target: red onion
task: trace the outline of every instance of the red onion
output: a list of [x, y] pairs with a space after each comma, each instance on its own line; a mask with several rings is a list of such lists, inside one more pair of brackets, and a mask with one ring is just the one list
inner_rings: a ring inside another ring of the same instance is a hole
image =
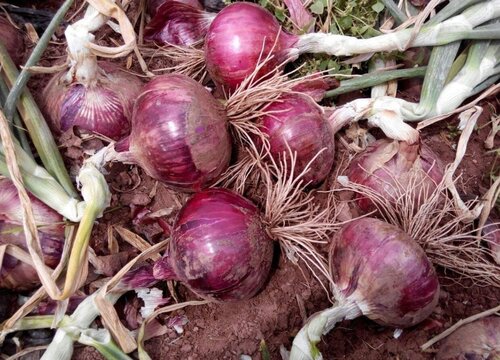
[[121, 71], [119, 67], [107, 62], [99, 62], [93, 78], [85, 78], [81, 81], [72, 79], [68, 82], [68, 75], [65, 71], [52, 78], [45, 89], [43, 95], [43, 107], [50, 123], [52, 130], [59, 134], [75, 126], [82, 131], [100, 134], [116, 140], [128, 134], [130, 130], [130, 119], [132, 111], [133, 103], [139, 94], [143, 83], [135, 76]]
[[269, 275], [273, 254], [273, 243], [267, 232], [258, 208], [248, 200], [226, 189], [209, 189], [192, 196], [178, 214], [174, 225], [169, 249], [162, 261], [155, 265], [154, 274], [157, 279], [174, 279], [182, 282], [202, 298], [226, 301], [232, 301], [252, 298], [261, 289]]
[[[404, 142], [382, 139], [373, 143], [362, 153], [357, 156], [350, 165], [347, 174], [350, 181], [368, 187], [390, 202], [395, 202], [405, 192], [413, 191], [414, 204], [422, 204], [431, 195], [443, 178], [444, 174], [444, 169], [438, 155], [425, 145], [417, 143], [410, 145]], [[375, 207], [370, 199], [359, 197], [357, 203], [363, 212], [375, 211]]]
[[121, 144], [117, 144], [117, 151], [125, 150], [128, 141], [128, 152], [119, 156], [139, 165], [152, 177], [172, 187], [188, 191], [197, 191], [212, 184], [228, 166], [231, 154], [231, 141], [228, 130], [228, 122], [222, 106], [203, 86], [186, 76], [173, 74], [156, 77], [146, 85], [135, 103], [132, 119], [132, 130], [129, 138]]
[[[0, 288], [5, 288], [19, 291], [32, 289], [40, 284], [37, 272], [31, 265], [16, 258], [8, 254], [5, 254], [1, 265], [0, 276]], [[45, 263], [49, 267], [54, 268], [59, 262], [61, 257], [64, 244], [64, 233], [63, 231], [57, 235], [40, 231], [38, 233]], [[0, 244], [16, 245], [27, 252], [25, 236], [23, 230], [22, 225], [0, 221]]]
[[468, 359], [472, 360], [489, 359], [498, 359], [500, 356], [500, 317], [496, 316], [490, 316], [465, 325], [460, 328], [444, 340], [436, 356], [436, 360], [457, 360]]
[[[56, 212], [30, 194], [30, 199], [32, 203], [34, 218], [39, 230], [38, 233], [45, 262], [50, 267], [54, 267], [59, 263], [65, 239], [63, 221], [62, 217]], [[0, 179], [0, 244], [6, 244], [15, 245], [27, 251], [26, 242], [22, 224], [22, 210], [17, 191], [13, 183], [7, 179]], [[30, 265], [8, 254], [5, 254], [0, 273], [0, 288], [7, 288], [17, 290], [28, 290], [40, 284], [36, 270]]]
[[205, 57], [207, 69], [214, 81], [232, 91], [248, 76], [253, 73], [259, 61], [263, 59], [272, 52], [273, 56], [258, 73], [258, 77], [263, 76], [290, 57], [290, 47], [297, 41], [297, 37], [282, 30], [280, 25], [273, 15], [258, 5], [244, 2], [236, 2], [223, 9], [215, 18], [210, 25], [205, 41]]
[[[148, 12], [153, 18], [157, 12], [157, 11], [163, 4], [168, 2], [172, 2], [174, 0], [149, 0], [147, 3]], [[198, 0], [175, 0], [176, 2], [189, 5], [197, 9], [202, 10], [203, 10], [203, 6], [201, 4]]]
[[357, 219], [347, 224], [334, 236], [329, 253], [329, 260], [334, 282], [337, 288], [339, 304], [331, 308], [312, 316], [294, 339], [290, 360], [316, 358], [311, 355], [318, 352], [314, 345], [319, 341], [321, 335], [332, 329], [336, 322], [364, 315], [381, 325], [397, 327], [407, 327], [415, 325], [430, 315], [438, 302], [439, 294], [439, 285], [437, 276], [433, 267], [422, 248], [404, 232], [396, 227], [377, 219], [365, 217]]
[[24, 42], [20, 30], [16, 29], [8, 20], [2, 16], [0, 16], [0, 34], [2, 34], [0, 41], [5, 47], [7, 51], [16, 65], [20, 65], [22, 62], [24, 54]]
[[204, 11], [201, 5], [197, 0], [193, 1], [186, 1], [168, 0], [161, 3], [156, 10], [154, 16], [145, 28], [145, 39], [153, 41], [161, 45], [191, 45], [203, 39], [211, 22], [215, 16], [215, 14]]
[[[329, 173], [333, 165], [334, 157], [334, 135], [330, 131], [323, 109], [314, 102], [310, 97], [295, 93], [283, 96], [278, 100], [265, 107], [264, 111], [270, 113], [260, 119], [261, 131], [268, 136], [270, 147], [270, 155], [276, 160], [288, 152], [288, 147], [293, 152], [297, 152], [297, 162], [295, 166], [295, 175], [300, 174], [312, 160], [309, 171], [304, 177], [304, 181], [316, 185], [323, 181]], [[318, 154], [324, 147], [326, 150]]]

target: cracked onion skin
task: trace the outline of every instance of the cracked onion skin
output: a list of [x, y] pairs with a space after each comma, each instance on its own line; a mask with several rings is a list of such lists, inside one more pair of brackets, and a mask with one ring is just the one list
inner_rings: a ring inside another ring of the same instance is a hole
[[[444, 167], [438, 155], [433, 152], [429, 147], [422, 143], [410, 144], [405, 142], [386, 139], [380, 139], [369, 145], [366, 150], [357, 156], [350, 164], [347, 174], [350, 181], [370, 188], [391, 202], [395, 202], [397, 198], [401, 195], [401, 191], [412, 191], [416, 204], [422, 204], [432, 193], [444, 177]], [[375, 206], [369, 198], [359, 196], [356, 201], [360, 209], [366, 213], [376, 210]], [[418, 177], [418, 186], [410, 189], [411, 179], [416, 173]]]
[[75, 126], [81, 131], [103, 135], [117, 141], [130, 133], [130, 120], [134, 102], [142, 89], [142, 82], [136, 76], [123, 72], [119, 67], [107, 62], [98, 62], [98, 78], [86, 84], [77, 82], [67, 83], [65, 79], [67, 72], [65, 71], [53, 77], [46, 87], [42, 97], [42, 107], [47, 117], [52, 130], [57, 136]]
[[495, 360], [500, 358], [500, 317], [496, 316], [489, 316], [465, 325], [461, 327], [445, 339], [440, 347], [435, 360]]
[[212, 184], [228, 167], [231, 155], [231, 141], [228, 129], [227, 117], [221, 104], [201, 85], [187, 76], [176, 74], [169, 74], [156, 77], [145, 86], [134, 107], [131, 134], [129, 138], [129, 151], [134, 162], [140, 166], [152, 177], [171, 187], [188, 192], [198, 191]]
[[250, 201], [227, 189], [210, 189], [195, 194], [190, 198], [178, 214], [174, 225], [169, 249], [162, 260], [155, 264], [154, 273], [155, 277], [160, 280], [174, 279], [182, 282], [202, 298], [220, 301], [237, 301], [251, 298], [259, 292], [268, 278], [272, 261], [274, 244], [267, 232], [263, 223], [259, 209]]
[[282, 29], [279, 23], [272, 14], [258, 5], [246, 2], [236, 2], [224, 8], [215, 18], [210, 25], [205, 40], [205, 58], [207, 70], [214, 81], [221, 86], [230, 91], [234, 91], [239, 84], [255, 70], [259, 59], [264, 60], [269, 53], [274, 54], [259, 71], [257, 78], [263, 77], [290, 57], [290, 47], [296, 42], [298, 38]]
[[367, 217], [357, 219], [347, 224], [334, 236], [329, 254], [331, 270], [336, 284], [348, 300], [354, 300], [365, 316], [382, 325], [405, 328], [412, 326], [422, 321], [431, 314], [438, 302], [439, 296], [439, 285], [437, 276], [433, 267], [422, 248], [401, 229], [377, 219]]
[[295, 93], [282, 96], [279, 100], [270, 104], [264, 109], [268, 114], [259, 119], [262, 132], [268, 136], [270, 147], [270, 153], [274, 160], [278, 162], [284, 153], [288, 155], [288, 149], [297, 154], [296, 166], [294, 171], [295, 175], [299, 175], [321, 150], [325, 148], [316, 158], [303, 178], [305, 182], [313, 186], [320, 184], [329, 174], [333, 165], [335, 149], [333, 136], [329, 130], [328, 124], [325, 120], [324, 111], [308, 96]]

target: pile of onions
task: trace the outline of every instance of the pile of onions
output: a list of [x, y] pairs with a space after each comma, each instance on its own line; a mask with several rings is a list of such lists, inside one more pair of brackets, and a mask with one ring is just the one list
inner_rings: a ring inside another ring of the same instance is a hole
[[150, 11], [155, 14], [145, 28], [145, 39], [156, 42], [161, 45], [174, 45], [187, 46], [195, 44], [204, 38], [207, 32], [209, 26], [216, 14], [204, 11], [202, 5], [196, 0], [166, 0], [160, 1], [150, 1]]
[[[442, 45], [453, 41], [475, 36], [475, 31], [457, 32], [457, 23], [467, 23], [467, 26], [473, 28], [496, 17], [498, 4], [491, 1], [484, 4], [479, 4], [469, 7], [461, 14], [435, 25], [424, 26], [411, 42], [413, 29], [409, 28], [404, 30], [367, 39], [358, 39], [353, 37], [333, 34], [313, 33], [298, 35], [291, 34], [282, 29], [275, 17], [261, 6], [247, 2], [236, 2], [224, 8], [213, 20], [208, 30], [205, 40], [205, 58], [207, 69], [213, 80], [231, 92], [248, 76], [256, 69], [259, 59], [269, 57], [273, 59], [260, 72], [261, 77], [284, 62], [294, 60], [302, 53], [324, 53], [337, 56], [345, 56], [384, 51], [391, 51], [410, 46], [415, 47]], [[490, 10], [486, 14], [485, 6]], [[479, 11], [483, 16], [476, 16]]]
[[443, 341], [436, 356], [436, 360], [474, 359], [497, 359], [500, 355], [500, 317], [496, 316], [490, 316], [465, 325], [457, 330]]
[[178, 214], [173, 226], [170, 246], [163, 259], [155, 264], [154, 275], [158, 280], [179, 280], [202, 298], [223, 301], [233, 301], [251, 298], [262, 288], [269, 275], [273, 256], [274, 245], [259, 209], [250, 201], [227, 189], [210, 189], [195, 194], [191, 197]]
[[24, 54], [24, 43], [22, 35], [21, 37], [21, 32], [12, 25], [9, 20], [2, 16], [0, 16], [0, 34], [2, 34], [2, 38], [0, 40], [3, 45], [7, 50], [13, 61], [16, 65], [20, 65], [22, 62]]
[[[30, 194], [35, 221], [39, 228], [39, 236], [42, 250], [46, 265], [53, 268], [59, 263], [61, 256], [65, 239], [64, 232], [63, 220], [61, 216], [42, 202]], [[7, 179], [2, 179], [0, 182], [0, 244], [5, 245], [13, 245], [27, 251], [26, 242], [22, 224], [22, 210], [17, 191], [13, 183]], [[30, 290], [40, 284], [36, 270], [29, 264], [9, 254], [5, 254], [1, 265], [0, 276], [0, 288], [6, 288], [16, 290]]]
[[[47, 116], [49, 124], [54, 132], [58, 134], [74, 127], [84, 132], [95, 133], [112, 139], [117, 140], [128, 134], [130, 129], [130, 119], [133, 103], [141, 90], [142, 82], [138, 77], [120, 70], [118, 66], [104, 62], [97, 62], [96, 47], [100, 56], [108, 56], [113, 57], [130, 52], [135, 41], [135, 33], [128, 19], [121, 9], [113, 5], [112, 14], [119, 22], [121, 34], [127, 44], [121, 47], [126, 49], [120, 52], [104, 47], [99, 47], [94, 44], [94, 36], [92, 32], [97, 30], [110, 19], [89, 5], [86, 11], [85, 16], [74, 24], [68, 26], [65, 32], [68, 48], [69, 69], [54, 76], [45, 88], [42, 98], [42, 108]], [[110, 12], [110, 8], [105, 7], [99, 11]], [[102, 5], [96, 2], [95, 6]]]
[[131, 135], [116, 145], [116, 160], [138, 164], [152, 177], [174, 188], [186, 191], [197, 191], [210, 185], [227, 169], [231, 155], [231, 141], [228, 129], [228, 119], [221, 104], [201, 85], [187, 76], [175, 74], [169, 74], [156, 77], [146, 85], [135, 103], [132, 119]]
[[99, 62], [93, 70], [96, 72], [74, 79], [68, 79], [68, 72], [62, 72], [53, 77], [46, 87], [43, 94], [43, 107], [49, 121], [51, 128], [57, 135], [74, 127], [84, 132], [100, 134], [112, 139], [117, 140], [130, 133], [130, 120], [134, 101], [140, 93], [142, 82], [135, 76], [124, 72], [116, 65], [106, 62]]
[[377, 219], [365, 217], [350, 222], [334, 235], [329, 253], [329, 263], [337, 293], [338, 305], [313, 315], [294, 339], [289, 360], [306, 359], [316, 359], [319, 352], [316, 345], [322, 335], [331, 330], [337, 322], [363, 315], [382, 325], [402, 328], [412, 326], [422, 321], [431, 314], [438, 302], [439, 294], [439, 285], [437, 276], [431, 263], [420, 246], [403, 231], [394, 226]]
[[[392, 203], [396, 203], [401, 196], [410, 196], [416, 208], [427, 199], [437, 187], [444, 177], [444, 167], [440, 160], [439, 156], [423, 143], [409, 144], [405, 142], [386, 139], [381, 139], [369, 145], [367, 149], [356, 157], [351, 163], [347, 171], [347, 175], [350, 181], [368, 188], [372, 190], [381, 197]], [[375, 206], [371, 200], [359, 195], [357, 201], [359, 208], [365, 213], [375, 210]]]

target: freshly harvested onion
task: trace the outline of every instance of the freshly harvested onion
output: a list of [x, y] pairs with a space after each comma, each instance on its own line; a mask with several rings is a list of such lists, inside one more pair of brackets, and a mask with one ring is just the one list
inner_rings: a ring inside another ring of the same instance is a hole
[[[350, 181], [354, 183], [368, 187], [389, 201], [395, 203], [404, 193], [411, 194], [416, 205], [422, 204], [433, 192], [444, 177], [444, 169], [438, 155], [423, 143], [409, 144], [405, 142], [394, 141], [387, 139], [381, 139], [369, 145], [367, 149], [356, 157], [350, 165], [347, 174]], [[357, 203], [362, 212], [369, 212], [376, 209], [372, 201], [364, 197], [359, 197]]]
[[496, 316], [490, 316], [465, 325], [457, 330], [443, 341], [436, 356], [436, 360], [440, 360], [483, 359], [498, 359], [500, 356], [500, 317]]
[[155, 265], [154, 272], [155, 277], [160, 280], [174, 279], [182, 282], [202, 298], [226, 301], [242, 300], [251, 298], [261, 289], [269, 275], [273, 254], [273, 243], [266, 230], [260, 211], [252, 202], [226, 189], [209, 189], [192, 196], [178, 214], [174, 225], [169, 249], [162, 260]]
[[117, 156], [129, 162], [138, 164], [152, 177], [172, 187], [186, 191], [197, 191], [212, 184], [227, 167], [231, 156], [231, 141], [228, 130], [228, 121], [222, 105], [201, 85], [187, 76], [171, 74], [156, 77], [146, 85], [135, 103], [132, 119], [132, 127], [130, 136], [116, 147], [117, 151], [125, 151]]
[[46, 87], [43, 94], [43, 108], [48, 118], [52, 130], [58, 134], [75, 127], [85, 132], [96, 133], [117, 140], [128, 134], [130, 130], [130, 121], [133, 104], [139, 94], [143, 83], [135, 76], [121, 71], [119, 67], [107, 62], [99, 62], [93, 78], [85, 78], [81, 81], [72, 79], [68, 82], [67, 72], [63, 72], [53, 77]]
[[[157, 12], [157, 11], [164, 3], [174, 1], [172, 0], [148, 0], [147, 5], [148, 12], [153, 18]], [[186, 4], [198, 9], [201, 10], [204, 8], [198, 0], [174, 0], [180, 3]]]
[[0, 30], [1, 38], [0, 40], [7, 50], [13, 61], [17, 65], [21, 65], [24, 54], [24, 42], [20, 31], [13, 26], [9, 21], [9, 20], [2, 16], [0, 16]]
[[209, 26], [215, 15], [214, 13], [206, 12], [197, 0], [193, 1], [164, 0], [154, 11], [155, 14], [145, 28], [145, 39], [153, 41], [161, 45], [182, 45], [189, 46], [201, 40], [205, 37]]
[[439, 294], [439, 283], [434, 268], [421, 247], [403, 231], [396, 227], [377, 219], [365, 217], [357, 219], [347, 224], [333, 237], [329, 254], [329, 262], [335, 286], [337, 290], [338, 305], [313, 315], [295, 338], [289, 360], [306, 359], [317, 359], [313, 354], [320, 354], [315, 346], [321, 336], [331, 330], [337, 322], [347, 319], [351, 319], [364, 315], [381, 325], [402, 328], [412, 326], [420, 322], [430, 315], [438, 302]]
[[[63, 221], [62, 217], [56, 212], [30, 194], [35, 222], [38, 225], [40, 242], [46, 265], [50, 267], [54, 267], [59, 263], [65, 239]], [[26, 242], [22, 224], [22, 212], [21, 203], [16, 189], [13, 183], [7, 179], [2, 179], [0, 182], [0, 244], [16, 245], [27, 252]], [[5, 254], [0, 272], [0, 288], [7, 288], [15, 290], [26, 290], [31, 289], [40, 283], [36, 270], [30, 265], [8, 254]]]
[[296, 175], [301, 173], [312, 160], [309, 170], [304, 177], [304, 181], [314, 186], [322, 182], [330, 172], [333, 165], [335, 148], [334, 143], [334, 136], [331, 132], [323, 109], [309, 97], [298, 93], [281, 96], [279, 100], [270, 104], [263, 110], [269, 113], [258, 120], [263, 133], [267, 135], [270, 147], [269, 151], [275, 160], [287, 153], [288, 148], [293, 152], [297, 152], [297, 162], [294, 170]]

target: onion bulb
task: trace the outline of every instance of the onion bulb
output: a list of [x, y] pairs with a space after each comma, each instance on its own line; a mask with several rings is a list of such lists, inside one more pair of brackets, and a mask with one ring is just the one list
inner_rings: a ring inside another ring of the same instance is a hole
[[135, 76], [124, 72], [118, 67], [108, 62], [99, 62], [93, 73], [92, 78], [86, 77], [78, 79], [68, 79], [68, 72], [63, 72], [53, 77], [46, 87], [43, 94], [43, 108], [48, 118], [50, 126], [57, 135], [74, 127], [78, 128], [80, 131], [99, 134], [117, 140], [129, 134], [133, 103], [141, 90], [142, 82]]
[[154, 17], [157, 12], [157, 11], [164, 3], [174, 1], [192, 6], [193, 7], [201, 10], [204, 8], [198, 0], [150, 0], [148, 1], [147, 2], [147, 6], [148, 12], [152, 18], [153, 17]]
[[401, 229], [377, 219], [366, 217], [357, 219], [343, 226], [341, 230], [334, 235], [329, 252], [329, 262], [337, 294], [338, 305], [313, 315], [294, 339], [289, 360], [306, 359], [318, 359], [315, 355], [319, 354], [316, 344], [322, 335], [331, 330], [337, 322], [363, 315], [381, 325], [402, 328], [412, 326], [422, 321], [431, 314], [438, 302], [439, 294], [439, 285], [436, 273], [422, 248]]
[[201, 40], [205, 37], [208, 27], [216, 14], [204, 11], [201, 5], [197, 0], [193, 1], [189, 1], [167, 0], [158, 5], [154, 12], [155, 14], [145, 28], [145, 40], [155, 41], [159, 45], [183, 45], [187, 46], [192, 45]]
[[226, 189], [210, 189], [194, 194], [179, 212], [174, 224], [169, 248], [164, 258], [154, 266], [154, 276], [160, 280], [177, 280], [182, 282], [201, 298], [225, 301], [243, 300], [251, 298], [261, 289], [269, 275], [273, 254], [273, 243], [266, 230], [260, 211], [253, 203], [237, 194]]
[[152, 177], [172, 187], [186, 191], [197, 191], [212, 184], [227, 167], [231, 156], [231, 140], [229, 134], [227, 117], [221, 104], [201, 85], [187, 76], [171, 74], [156, 77], [144, 87], [134, 106], [131, 134], [128, 138], [117, 145], [116, 150], [124, 152], [117, 157], [140, 166]]
[[500, 317], [496, 316], [490, 316], [465, 325], [457, 330], [443, 341], [436, 356], [436, 360], [456, 360], [469, 359], [473, 360], [488, 359], [498, 359], [500, 356]]
[[[34, 197], [30, 194], [35, 222], [39, 229], [38, 233], [44, 258], [45, 264], [50, 267], [55, 267], [59, 262], [61, 256], [65, 238], [64, 233], [63, 219], [59, 214]], [[16, 189], [13, 183], [7, 179], [2, 179], [0, 182], [0, 245], [14, 245], [26, 251], [27, 249], [25, 237], [22, 224], [22, 206]], [[14, 290], [28, 290], [33, 288], [40, 284], [36, 270], [29, 264], [9, 254], [5, 254], [1, 265], [0, 276], [0, 288], [6, 288]]]
[[[394, 203], [404, 194], [410, 194], [413, 199], [413, 203], [417, 205], [422, 204], [432, 193], [444, 177], [444, 168], [437, 154], [424, 144], [420, 143], [413, 144], [385, 139], [381, 139], [369, 145], [366, 150], [357, 156], [350, 165], [347, 172], [348, 177], [351, 182], [368, 187], [385, 199]], [[358, 197], [357, 202], [360, 209], [365, 213], [376, 209], [372, 201], [364, 197]]]
[[314, 186], [322, 182], [330, 172], [334, 159], [334, 136], [331, 132], [325, 116], [324, 110], [309, 97], [298, 93], [282, 96], [276, 101], [265, 107], [264, 111], [269, 113], [258, 120], [262, 132], [268, 136], [270, 148], [268, 153], [277, 161], [279, 157], [288, 152], [288, 148], [293, 152], [297, 152], [297, 162], [294, 169], [295, 175], [302, 173], [307, 165], [312, 161], [309, 170], [304, 177], [304, 181]]
[[21, 37], [21, 32], [12, 25], [9, 20], [2, 16], [0, 16], [0, 31], [1, 37], [0, 41], [5, 47], [7, 51], [16, 65], [20, 65], [22, 62], [24, 54], [24, 43], [22, 35]]

